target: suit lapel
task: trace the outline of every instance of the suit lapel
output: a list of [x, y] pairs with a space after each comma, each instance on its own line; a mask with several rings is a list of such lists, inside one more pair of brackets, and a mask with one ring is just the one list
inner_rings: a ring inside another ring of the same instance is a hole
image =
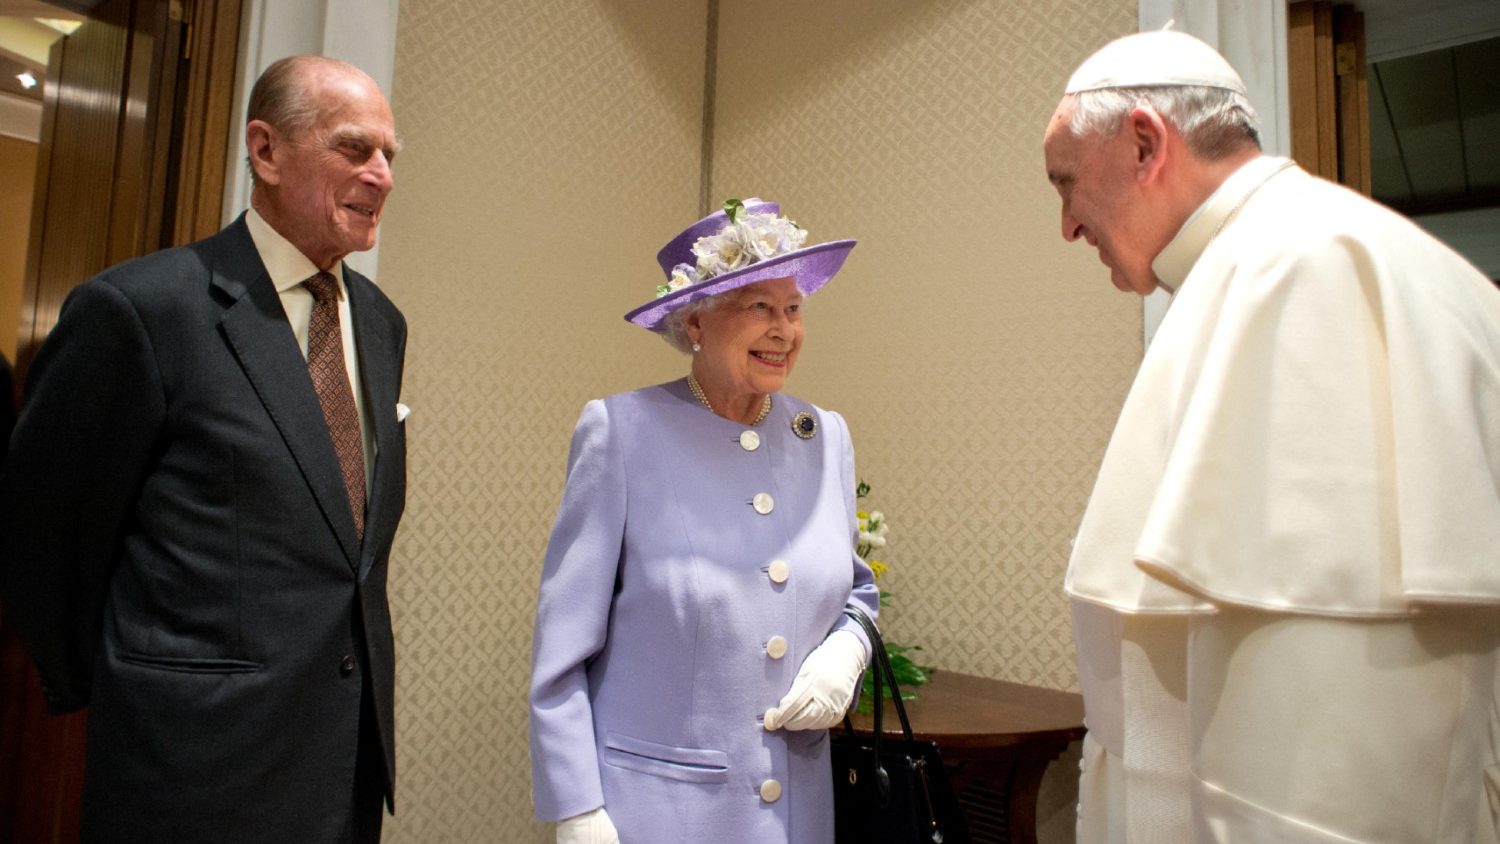
[[212, 285], [231, 300], [220, 319], [224, 335], [304, 476], [326, 521], [338, 538], [350, 567], [358, 570], [359, 544], [336, 454], [312, 382], [277, 293], [258, 256], [242, 218], [220, 235], [222, 250], [213, 263]]
[[[372, 301], [375, 293], [371, 282], [345, 265], [344, 277], [349, 294], [361, 380], [369, 423], [372, 427], [376, 453], [371, 476], [365, 535], [365, 542], [369, 548], [389, 548], [404, 493], [404, 450], [399, 438], [395, 414], [399, 388], [399, 362], [390, 340], [399, 333], [386, 319]], [[361, 562], [362, 569], [375, 555], [364, 555], [370, 559]]]

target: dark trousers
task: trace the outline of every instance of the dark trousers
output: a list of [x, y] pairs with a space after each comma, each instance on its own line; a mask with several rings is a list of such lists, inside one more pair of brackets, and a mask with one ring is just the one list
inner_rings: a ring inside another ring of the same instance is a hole
[[353, 806], [348, 839], [352, 844], [378, 844], [381, 838], [387, 786], [387, 777], [380, 745], [380, 739], [368, 682], [366, 680], [362, 696], [359, 743], [357, 752]]

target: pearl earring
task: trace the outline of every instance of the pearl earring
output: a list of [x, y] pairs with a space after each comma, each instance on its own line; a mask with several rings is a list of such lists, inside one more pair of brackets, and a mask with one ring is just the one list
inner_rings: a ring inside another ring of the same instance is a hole
[[692, 345], [692, 351], [696, 353], [697, 352], [701, 351], [702, 347], [700, 343], [694, 342]]

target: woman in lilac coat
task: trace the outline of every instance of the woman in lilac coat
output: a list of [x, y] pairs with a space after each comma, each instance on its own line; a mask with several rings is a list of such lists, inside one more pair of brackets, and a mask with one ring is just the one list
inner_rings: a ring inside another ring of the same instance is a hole
[[672, 240], [657, 256], [668, 278], [655, 300], [627, 314], [627, 320], [661, 334], [693, 359], [688, 378], [587, 403], [572, 439], [566, 487], [546, 555], [535, 630], [530, 703], [534, 799], [539, 820], [558, 821], [558, 844], [703, 844], [827, 844], [834, 839], [828, 728], [842, 719], [868, 657], [868, 644], [845, 608], [876, 614], [878, 601], [870, 570], [855, 554], [854, 456], [843, 418], [780, 392], [797, 359], [803, 336], [800, 304], [834, 275], [855, 243], [845, 240], [804, 247], [807, 233], [779, 214], [777, 204], [731, 201]]

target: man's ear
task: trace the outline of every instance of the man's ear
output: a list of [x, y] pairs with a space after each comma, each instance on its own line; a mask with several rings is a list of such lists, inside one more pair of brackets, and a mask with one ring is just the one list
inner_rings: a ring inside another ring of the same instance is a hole
[[275, 185], [279, 183], [279, 169], [278, 160], [279, 146], [283, 141], [274, 127], [262, 120], [250, 120], [246, 127], [246, 143], [250, 165], [254, 170], [257, 183]]
[[1126, 131], [1130, 132], [1135, 154], [1136, 178], [1142, 184], [1150, 183], [1157, 178], [1169, 154], [1168, 142], [1170, 131], [1161, 116], [1150, 105], [1139, 105], [1130, 112], [1126, 119]]

